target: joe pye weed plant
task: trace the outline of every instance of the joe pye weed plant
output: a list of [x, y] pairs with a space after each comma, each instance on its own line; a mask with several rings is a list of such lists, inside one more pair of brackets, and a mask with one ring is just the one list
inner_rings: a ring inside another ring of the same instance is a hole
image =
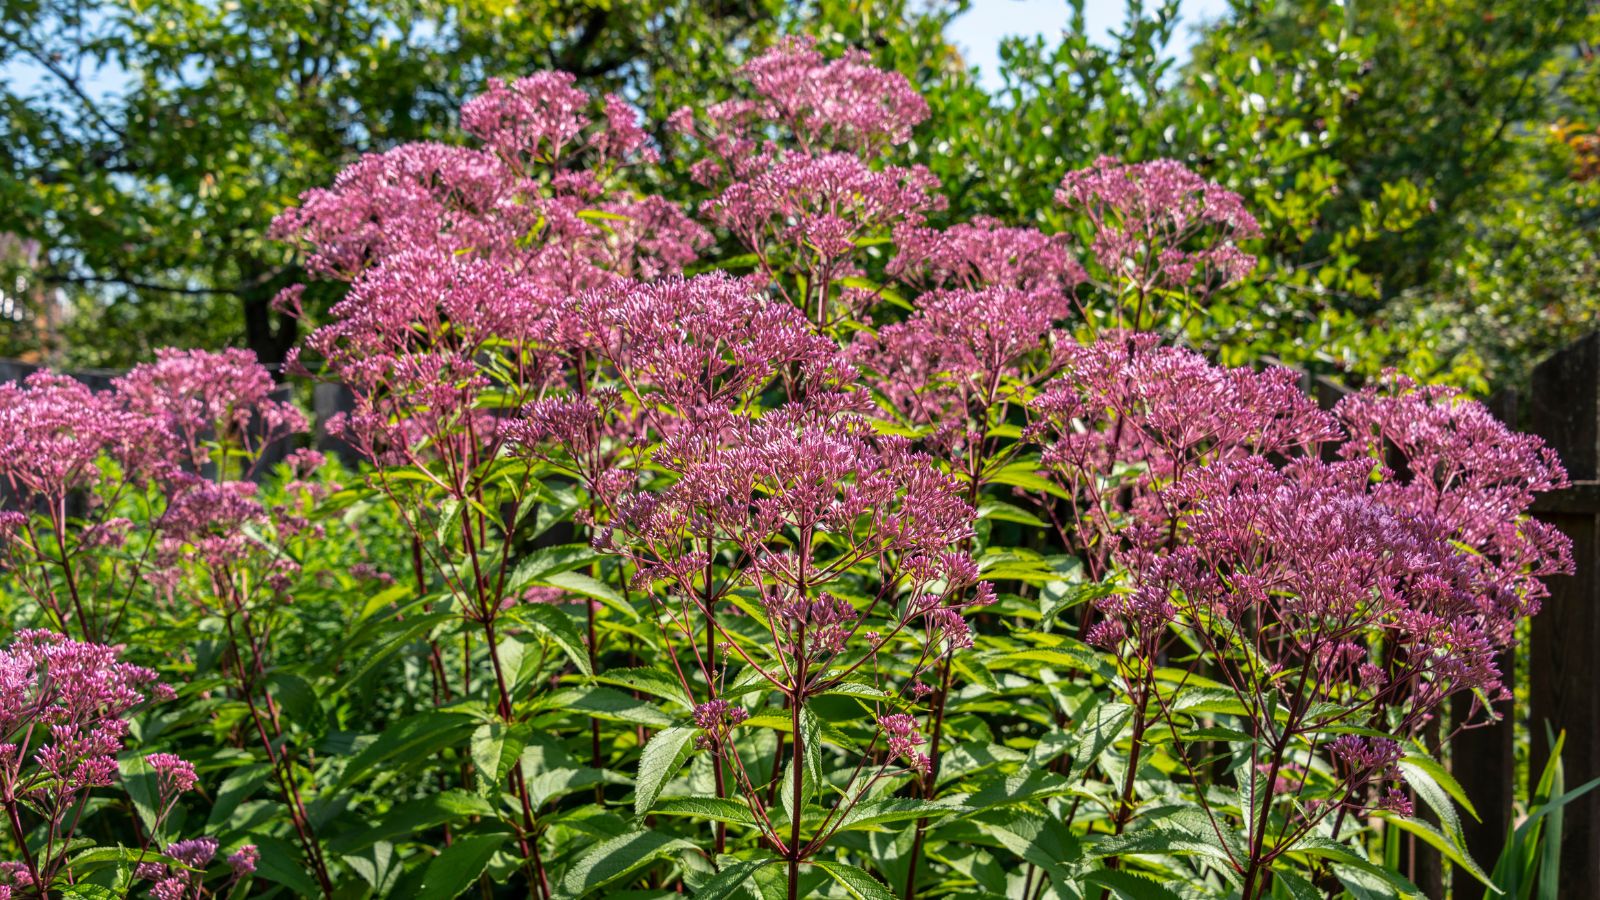
[[[273, 223], [317, 281], [285, 291], [277, 306], [306, 323], [293, 371], [343, 384], [352, 405], [322, 425], [350, 451], [353, 468], [301, 450], [269, 466], [309, 426], [247, 354], [167, 351], [101, 393], [51, 373], [0, 390], [6, 603], [16, 627], [0, 660], [0, 799], [7, 811], [3, 889], [13, 895], [577, 896], [1098, 898], [1416, 896], [1417, 888], [1382, 862], [1384, 835], [1400, 828], [1442, 849], [1458, 886], [1489, 878], [1464, 851], [1455, 806], [1467, 802], [1437, 755], [1450, 732], [1491, 718], [1505, 691], [1494, 661], [1570, 559], [1566, 539], [1527, 515], [1535, 495], [1566, 483], [1554, 454], [1454, 393], [1393, 375], [1321, 410], [1288, 371], [1221, 367], [1182, 341], [1214, 295], [1251, 276], [1256, 223], [1240, 199], [1174, 161], [1094, 160], [1062, 182], [1055, 229], [993, 217], [947, 223], [937, 179], [896, 159], [930, 112], [905, 77], [795, 37], [755, 57], [724, 95], [670, 117], [659, 144], [623, 97], [592, 97], [563, 72], [496, 81], [462, 107], [463, 144], [411, 144], [366, 156]], [[681, 168], [687, 197], [641, 192]]]

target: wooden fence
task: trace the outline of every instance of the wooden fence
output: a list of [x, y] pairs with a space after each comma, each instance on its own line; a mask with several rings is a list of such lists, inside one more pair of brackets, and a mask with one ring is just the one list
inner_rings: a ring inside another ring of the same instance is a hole
[[[1530, 644], [1517, 650], [1526, 658], [1521, 671], [1511, 651], [1498, 660], [1508, 686], [1528, 701], [1506, 711], [1500, 723], [1462, 731], [1448, 742], [1449, 765], [1480, 816], [1462, 816], [1464, 834], [1473, 857], [1487, 869], [1492, 867], [1514, 822], [1514, 798], [1527, 796], [1529, 785], [1519, 785], [1515, 746], [1516, 722], [1524, 722], [1532, 737], [1527, 770], [1536, 778], [1550, 752], [1544, 725], [1567, 734], [1562, 756], [1568, 789], [1600, 776], [1600, 331], [1551, 356], [1533, 370], [1527, 401], [1507, 391], [1492, 397], [1488, 405], [1508, 425], [1537, 434], [1550, 443], [1566, 465], [1572, 486], [1539, 498], [1535, 514], [1573, 539], [1574, 574], [1552, 578], [1542, 612], [1532, 620]], [[1600, 790], [1566, 806], [1560, 868], [1562, 898], [1600, 898]], [[332, 415], [350, 408], [350, 394], [340, 385], [320, 384], [313, 390], [314, 446], [324, 452], [348, 454], [348, 448], [326, 431], [325, 424]], [[1403, 854], [1404, 869], [1429, 897], [1442, 898], [1446, 883], [1439, 854], [1417, 841]], [[1330, 379], [1308, 376], [1304, 388], [1326, 407], [1336, 402], [1346, 389]], [[1450, 894], [1458, 900], [1474, 900], [1487, 894], [1464, 873], [1456, 872]], [[21, 379], [38, 367], [0, 360], [0, 381]], [[115, 372], [73, 373], [95, 388], [108, 387]]]

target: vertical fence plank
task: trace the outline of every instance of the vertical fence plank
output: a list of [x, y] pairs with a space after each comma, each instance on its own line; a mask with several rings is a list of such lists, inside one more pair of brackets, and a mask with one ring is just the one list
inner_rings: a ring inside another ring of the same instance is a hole
[[[1561, 529], [1573, 540], [1574, 575], [1552, 578], [1544, 610], [1532, 620], [1529, 654], [1532, 772], [1539, 773], [1550, 750], [1545, 734], [1545, 723], [1569, 735], [1562, 755], [1568, 787], [1600, 776], [1600, 533], [1596, 519], [1600, 509], [1600, 387], [1600, 336], [1597, 332], [1559, 352], [1533, 370], [1529, 427], [1552, 444], [1566, 465], [1573, 487], [1543, 499], [1535, 508], [1541, 519]], [[1561, 856], [1561, 897], [1600, 897], [1600, 795], [1591, 794], [1566, 807]]]
[[[1495, 722], [1457, 731], [1448, 743], [1450, 769], [1478, 813], [1478, 818], [1462, 815], [1462, 829], [1470, 855], [1486, 869], [1493, 866], [1511, 827], [1516, 793], [1515, 710], [1511, 701], [1496, 710], [1502, 717]], [[1486, 402], [1491, 411], [1509, 427], [1520, 428], [1521, 397], [1513, 391], [1500, 391]], [[1516, 648], [1507, 648], [1494, 657], [1508, 691], [1517, 692]], [[1455, 900], [1477, 900], [1491, 896], [1485, 887], [1461, 873], [1456, 874], [1454, 889]], [[1452, 705], [1452, 723], [1459, 725], [1472, 713], [1473, 696], [1457, 694]]]

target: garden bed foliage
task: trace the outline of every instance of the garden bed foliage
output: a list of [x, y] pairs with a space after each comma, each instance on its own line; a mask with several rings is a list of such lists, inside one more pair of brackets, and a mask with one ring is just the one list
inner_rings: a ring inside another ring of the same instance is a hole
[[[930, 171], [894, 162], [929, 107], [901, 76], [791, 38], [750, 62], [727, 99], [673, 115], [670, 161], [628, 104], [554, 71], [496, 83], [461, 107], [462, 144], [416, 143], [365, 157], [274, 223], [319, 279], [349, 284], [342, 300], [308, 326], [293, 369], [347, 388], [352, 408], [321, 425], [349, 450], [350, 462], [267, 452], [310, 429], [248, 352], [166, 351], [100, 393], [53, 373], [0, 389], [5, 601], [15, 626], [0, 659], [0, 799], [6, 811], [0, 896], [538, 896], [1171, 898], [1413, 896], [1418, 890], [1383, 860], [1384, 834], [1411, 833], [1446, 855], [1458, 885], [1485, 876], [1463, 849], [1458, 816], [1472, 807], [1435, 755], [1451, 731], [1490, 719], [1504, 692], [1495, 661], [1570, 557], [1565, 538], [1527, 516], [1534, 495], [1565, 483], [1553, 453], [1452, 392], [1393, 375], [1323, 410], [1289, 370], [1221, 367], [1180, 343], [1189, 319], [1252, 273], [1256, 221], [1239, 197], [1174, 162], [1100, 160], [1059, 183], [1060, 234], [1005, 224], [1003, 211], [940, 229], [926, 223], [944, 202]], [[690, 208], [638, 191], [635, 171], [686, 164], [704, 196]]]

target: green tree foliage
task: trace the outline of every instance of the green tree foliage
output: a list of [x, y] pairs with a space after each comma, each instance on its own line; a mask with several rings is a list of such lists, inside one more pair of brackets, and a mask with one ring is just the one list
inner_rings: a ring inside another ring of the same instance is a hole
[[1280, 0], [1237, 0], [1226, 16], [1204, 28], [1187, 64], [1172, 55], [1184, 43], [1175, 3], [1130, 3], [1128, 23], [1106, 43], [1086, 38], [1082, 2], [1064, 40], [1010, 40], [1003, 48], [1003, 85], [993, 98], [968, 87], [935, 94], [944, 131], [928, 140], [929, 161], [952, 192], [952, 210], [1010, 210], [1015, 219], [1053, 225], [1052, 191], [1061, 174], [1103, 153], [1135, 160], [1174, 156], [1242, 194], [1262, 220], [1265, 278], [1246, 291], [1212, 303], [1192, 325], [1192, 340], [1231, 361], [1265, 357], [1367, 375], [1389, 364], [1485, 390], [1489, 381], [1514, 383], [1534, 358], [1592, 326], [1593, 187], [1582, 158], [1594, 129], [1593, 15], [1571, 0], [1489, 3], [1434, 0], [1357, 4]]
[[[293, 322], [269, 311], [272, 296], [301, 276], [288, 249], [264, 236], [269, 220], [307, 188], [322, 184], [361, 153], [412, 140], [447, 138], [461, 100], [479, 91], [487, 78], [558, 68], [631, 98], [658, 122], [675, 106], [696, 102], [755, 46], [765, 45], [779, 29], [839, 32], [854, 43], [906, 34], [939, 41], [947, 11], [922, 21], [904, 0], [787, 5], [775, 0], [680, 0], [516, 2], [509, 0], [258, 0], [212, 3], [189, 0], [8, 0], [0, 36], [0, 64], [11, 77], [0, 91], [0, 231], [37, 240], [44, 260], [24, 273], [78, 307], [59, 343], [73, 363], [116, 365], [143, 359], [163, 344], [214, 346], [243, 342], [269, 363], [280, 359], [297, 337]], [[30, 321], [10, 322], [0, 352], [14, 355], [49, 344]]]

